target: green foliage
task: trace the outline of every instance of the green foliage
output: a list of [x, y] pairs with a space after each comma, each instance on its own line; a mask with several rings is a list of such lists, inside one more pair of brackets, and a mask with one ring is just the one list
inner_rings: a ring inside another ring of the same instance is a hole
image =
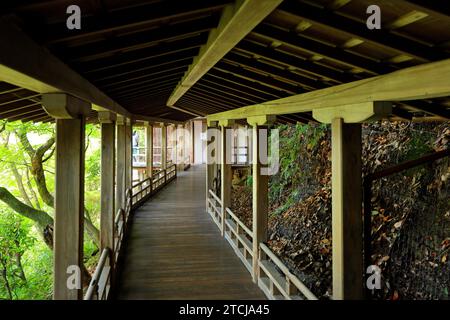
[[253, 179], [252, 175], [248, 175], [246, 178], [245, 185], [248, 187], [252, 187], [253, 183]]
[[272, 214], [278, 214], [283, 212], [288, 209], [302, 198], [303, 194], [298, 188], [304, 181], [305, 177], [310, 175], [303, 175], [303, 169], [309, 163], [314, 161], [314, 157], [308, 157], [307, 153], [314, 155], [324, 138], [328, 136], [328, 126], [323, 124], [317, 125], [312, 125], [297, 124], [295, 125], [281, 125], [278, 127], [279, 131], [279, 157], [280, 165], [279, 172], [275, 175], [270, 177], [270, 182], [269, 201], [273, 204], [278, 204], [278, 208]]
[[435, 135], [431, 132], [422, 130], [410, 136], [408, 143], [406, 145], [406, 151], [401, 157], [400, 161], [406, 161], [416, 159], [421, 157], [428, 153], [433, 152], [432, 144], [435, 139]]
[[[4, 203], [0, 201], [0, 263], [0, 299], [51, 299], [52, 292], [53, 253], [44, 242], [42, 236], [42, 229], [38, 229], [31, 220], [22, 216], [19, 212], [14, 212]], [[47, 124], [21, 123], [17, 122], [9, 123], [0, 122], [0, 186], [5, 188], [9, 191], [20, 201], [25, 202], [27, 197], [34, 208], [39, 207], [53, 217], [53, 209], [45, 205], [38, 192], [36, 182], [31, 173], [31, 159], [19, 137], [24, 132], [32, 148], [37, 149], [55, 135], [55, 128], [53, 124]], [[98, 125], [87, 125], [86, 132], [86, 188], [85, 205], [95, 226], [99, 228], [100, 194], [100, 131]], [[50, 193], [54, 192], [54, 152], [54, 145], [44, 155], [45, 162], [43, 164], [46, 179], [46, 186]], [[92, 270], [98, 261], [98, 248], [89, 237], [85, 235], [84, 253], [87, 267]], [[13, 166], [17, 169], [19, 180], [14, 176], [12, 170]], [[20, 265], [17, 261], [17, 254], [21, 257]], [[6, 281], [2, 272], [6, 268]], [[19, 189], [20, 180], [23, 186]]]

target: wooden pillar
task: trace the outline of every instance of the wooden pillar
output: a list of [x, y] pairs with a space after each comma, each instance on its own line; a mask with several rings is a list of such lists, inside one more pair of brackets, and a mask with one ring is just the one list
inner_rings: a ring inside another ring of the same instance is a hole
[[225, 234], [226, 208], [231, 206], [232, 177], [231, 158], [231, 144], [232, 136], [231, 121], [221, 121], [220, 124], [221, 128], [220, 151], [221, 178], [221, 190], [222, 212], [221, 210], [222, 219], [221, 232], [223, 237]]
[[363, 246], [362, 225], [362, 183], [361, 172], [361, 124], [345, 124], [341, 118], [332, 119], [332, 255], [333, 289], [333, 299], [337, 300], [346, 299], [363, 299], [363, 261], [362, 250]]
[[115, 182], [115, 116], [109, 112], [99, 112], [99, 120], [101, 124], [101, 190], [100, 195], [101, 199], [100, 222], [100, 229], [101, 251], [105, 248], [109, 248], [111, 251], [111, 258], [114, 251], [114, 230], [115, 208], [115, 190], [114, 186]]
[[252, 127], [252, 162], [252, 200], [253, 222], [253, 226], [252, 230], [253, 234], [253, 268], [252, 272], [253, 280], [256, 284], [258, 282], [259, 274], [259, 269], [258, 265], [259, 259], [259, 243], [267, 241], [268, 215], [268, 175], [262, 172], [263, 166], [261, 162], [262, 151], [267, 152], [268, 147], [268, 129], [267, 124], [273, 120], [266, 117], [259, 117], [257, 118], [248, 118], [247, 121]]
[[190, 126], [190, 139], [191, 143], [190, 156], [190, 161], [191, 165], [194, 165], [195, 161], [195, 125], [194, 121], [191, 121]]
[[132, 187], [133, 181], [133, 157], [132, 153], [133, 149], [132, 140], [132, 134], [133, 132], [132, 123], [130, 119], [126, 119], [125, 132], [125, 185], [126, 189], [128, 189]]
[[180, 171], [184, 171], [185, 160], [184, 158], [185, 154], [184, 135], [184, 127], [179, 125], [179, 126], [175, 127], [177, 128], [177, 135], [176, 133], [177, 141], [177, 158], [178, 170]]
[[164, 171], [167, 167], [167, 127], [165, 123], [162, 123], [161, 126], [161, 137], [162, 141], [161, 146], [161, 169], [164, 169]]
[[126, 177], [125, 175], [126, 167], [126, 130], [125, 119], [118, 115], [116, 124], [117, 144], [116, 151], [117, 156], [116, 165], [116, 204], [115, 208], [116, 212], [119, 208], [125, 209], [125, 197], [126, 185], [125, 181]]
[[153, 164], [154, 160], [153, 156], [154, 152], [153, 147], [153, 141], [154, 129], [152, 124], [148, 124], [147, 129], [147, 163], [148, 177], [152, 177], [153, 175]]
[[55, 201], [54, 226], [54, 282], [53, 299], [58, 300], [78, 300], [82, 298], [83, 256], [83, 245], [84, 193], [84, 170], [85, 148], [85, 117], [90, 111], [90, 104], [77, 98], [64, 94], [43, 94], [42, 103], [47, 113], [56, 118]]
[[217, 164], [218, 151], [218, 147], [217, 140], [220, 138], [215, 135], [217, 123], [215, 122], [205, 127], [206, 143], [206, 202], [206, 211], [208, 211], [208, 204], [209, 190], [213, 190], [213, 182], [215, 175], [215, 168]]

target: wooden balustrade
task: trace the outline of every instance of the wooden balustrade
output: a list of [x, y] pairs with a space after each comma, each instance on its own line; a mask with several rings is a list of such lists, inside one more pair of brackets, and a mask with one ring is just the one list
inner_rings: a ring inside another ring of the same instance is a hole
[[220, 229], [221, 229], [222, 221], [222, 215], [221, 213], [222, 203], [219, 197], [211, 190], [209, 190], [208, 197], [208, 206], [207, 210], [210, 215], [219, 228]]
[[252, 244], [253, 239], [252, 236], [252, 231], [241, 221], [237, 217], [230, 209], [231, 208], [226, 208], [225, 227], [225, 237], [233, 248], [237, 255], [241, 260], [250, 273], [252, 275], [252, 263], [253, 259]]
[[132, 207], [138, 206], [144, 202], [152, 195], [158, 191], [164, 186], [171, 181], [176, 177], [176, 165], [168, 161], [167, 169], [163, 169], [159, 170], [153, 174], [153, 177], [143, 180], [133, 185], [132, 190]]
[[258, 283], [259, 286], [269, 299], [278, 300], [301, 300], [306, 299], [313, 300], [317, 300], [317, 297], [294, 275], [290, 271], [282, 262], [264, 243], [259, 243], [260, 253]]
[[84, 299], [85, 300], [105, 300], [108, 298], [110, 290], [111, 271], [110, 256], [110, 248], [105, 248], [102, 252], [99, 262], [92, 278]]
[[[294, 275], [290, 271], [283, 263], [263, 242], [258, 245], [260, 251], [258, 265], [258, 285], [269, 299], [278, 300], [301, 300], [306, 299], [313, 300], [317, 300], [316, 296]], [[209, 190], [208, 197], [208, 212], [216, 224], [221, 230], [221, 222], [223, 218], [225, 219], [225, 237], [251, 275], [253, 275], [253, 235], [252, 230], [245, 225], [229, 208], [225, 209], [225, 218], [221, 214], [222, 203], [219, 197], [211, 190]]]

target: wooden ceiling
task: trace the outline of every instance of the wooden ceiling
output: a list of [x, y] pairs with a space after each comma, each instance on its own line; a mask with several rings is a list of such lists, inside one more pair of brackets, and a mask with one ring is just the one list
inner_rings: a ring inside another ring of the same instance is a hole
[[[387, 73], [411, 66], [450, 58], [450, 26], [449, 5], [441, 1], [401, 0], [286, 0], [229, 52], [176, 102], [176, 107], [195, 114], [205, 115], [263, 102]], [[211, 30], [217, 27], [223, 8], [232, 1], [218, 0], [169, 1], [157, 0], [99, 0], [23, 1], [17, 0], [1, 5], [3, 14], [11, 17], [37, 43], [44, 46], [58, 58], [132, 113], [181, 121], [189, 119], [194, 115], [166, 107], [167, 100], [207, 40]], [[0, 83], [0, 118], [48, 121], [39, 104], [39, 95], [4, 83]], [[412, 101], [395, 104], [392, 120], [450, 120], [450, 103], [445, 98], [431, 101]], [[66, 29], [66, 7], [72, 4], [78, 4], [82, 10], [82, 30], [75, 31]], [[374, 3], [382, 9], [382, 30], [369, 30], [366, 26], [366, 8]], [[281, 116], [280, 122], [312, 121], [310, 113]]]

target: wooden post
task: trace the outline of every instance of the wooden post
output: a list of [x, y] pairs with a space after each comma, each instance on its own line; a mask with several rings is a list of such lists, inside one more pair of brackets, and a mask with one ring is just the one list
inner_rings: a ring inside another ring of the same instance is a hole
[[151, 124], [147, 123], [146, 128], [146, 150], [147, 170], [147, 177], [151, 178], [153, 175], [153, 127]]
[[273, 120], [265, 117], [260, 117], [256, 118], [248, 118], [247, 121], [252, 127], [252, 151], [253, 155], [252, 160], [252, 194], [253, 226], [252, 230], [253, 234], [253, 270], [252, 274], [254, 283], [257, 283], [259, 276], [259, 243], [267, 241], [268, 215], [268, 175], [261, 172], [263, 167], [261, 162], [262, 150], [268, 150], [268, 142], [267, 140], [268, 134], [264, 134], [263, 130], [268, 130], [267, 124]]
[[125, 184], [125, 188], [127, 189], [132, 187], [133, 181], [133, 154], [132, 135], [133, 131], [132, 127], [132, 123], [130, 119], [126, 119], [125, 132]]
[[165, 170], [167, 167], [167, 127], [165, 123], [162, 123], [161, 126], [161, 137], [162, 141], [161, 146], [161, 169]]
[[43, 94], [42, 103], [47, 113], [56, 118], [56, 149], [55, 202], [54, 225], [54, 284], [53, 299], [58, 300], [78, 300], [82, 298], [83, 268], [83, 245], [84, 193], [85, 126], [85, 116], [90, 110], [90, 104], [77, 98], [64, 94]]
[[341, 118], [332, 119], [332, 261], [333, 283], [333, 296], [334, 300], [349, 299], [363, 299], [363, 262], [362, 249], [363, 245], [362, 226], [362, 201], [361, 128], [361, 124], [345, 124]]
[[184, 145], [183, 140], [184, 142], [183, 131], [183, 127], [176, 125], [175, 128], [176, 135], [175, 133], [176, 141], [176, 156], [177, 170], [180, 171], [184, 171], [184, 158], [183, 160], [184, 154]]
[[208, 125], [204, 127], [206, 131], [205, 133], [207, 141], [206, 142], [206, 202], [206, 210], [208, 213], [208, 206], [209, 190], [213, 190], [213, 182], [215, 175], [215, 168], [217, 165], [218, 147], [217, 143], [218, 137], [214, 134], [217, 123], [211, 123], [211, 126]]
[[[191, 165], [194, 165], [195, 161], [195, 125], [194, 121], [191, 121], [190, 130], [190, 138], [191, 144], [190, 155], [190, 161]], [[199, 141], [200, 143], [202, 142], [200, 141]]]
[[230, 127], [231, 122], [227, 121], [221, 121], [220, 124], [221, 128], [220, 151], [221, 179], [221, 194], [222, 208], [221, 212], [222, 218], [221, 233], [223, 237], [225, 234], [226, 222], [226, 208], [231, 206], [232, 175], [231, 160], [231, 147], [232, 131]]
[[125, 209], [125, 193], [126, 189], [125, 176], [126, 164], [125, 166], [126, 152], [126, 130], [125, 119], [118, 115], [116, 124], [117, 136], [117, 144], [116, 151], [117, 156], [116, 165], [116, 211], [120, 209]]
[[114, 250], [114, 238], [115, 200], [114, 188], [115, 178], [115, 123], [114, 125], [115, 115], [108, 112], [99, 112], [99, 120], [101, 124], [101, 190], [100, 195], [101, 199], [100, 228], [101, 251], [105, 248], [109, 248], [111, 251], [111, 257]]

